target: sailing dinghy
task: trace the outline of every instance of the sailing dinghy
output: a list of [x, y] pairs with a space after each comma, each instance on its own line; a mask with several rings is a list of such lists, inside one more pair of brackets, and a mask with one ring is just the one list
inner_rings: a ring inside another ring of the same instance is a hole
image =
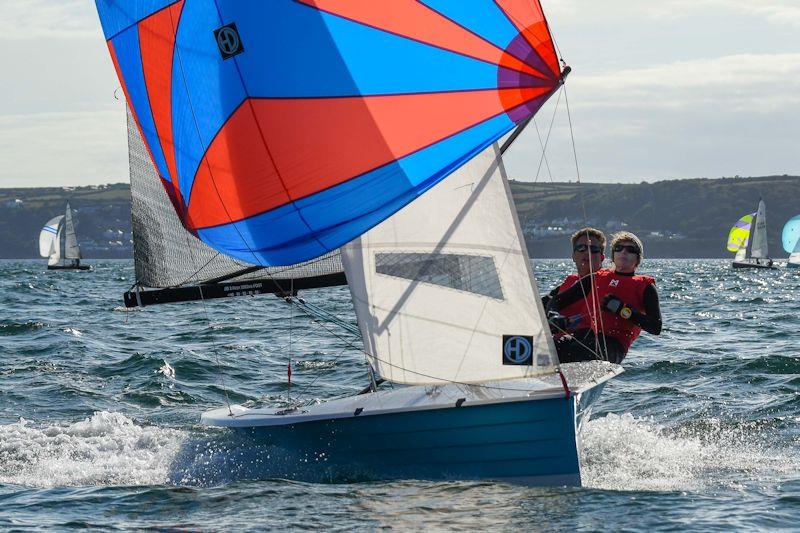
[[768, 247], [766, 229], [765, 205], [763, 200], [759, 200], [757, 213], [748, 214], [741, 217], [731, 229], [729, 233], [727, 249], [732, 252], [737, 252], [732, 265], [734, 269], [746, 268], [777, 269], [768, 253]]
[[81, 252], [77, 241], [71, 209], [68, 202], [64, 215], [58, 215], [47, 222], [40, 232], [39, 239], [40, 256], [48, 258], [48, 270], [89, 270], [92, 266], [81, 263]]
[[788, 268], [796, 268], [800, 267], [800, 215], [796, 215], [786, 222], [782, 231], [782, 244], [785, 251], [790, 254], [786, 266]]
[[559, 365], [503, 167], [501, 137], [524, 127], [544, 102], [560, 88], [569, 69], [560, 65], [547, 24], [538, 1], [503, 0], [396, 2], [309, 0], [272, 2], [235, 0], [96, 1], [107, 42], [128, 102], [134, 242], [137, 282], [124, 298], [128, 306], [271, 292], [308, 309], [296, 291], [348, 282], [368, 365], [368, 385], [362, 394], [314, 405], [259, 409], [230, 405], [202, 414], [204, 424], [235, 429], [248, 438], [287, 446], [324, 470], [357, 472], [368, 479], [503, 479], [543, 485], [580, 485], [579, 428], [606, 382], [622, 369], [603, 360]]

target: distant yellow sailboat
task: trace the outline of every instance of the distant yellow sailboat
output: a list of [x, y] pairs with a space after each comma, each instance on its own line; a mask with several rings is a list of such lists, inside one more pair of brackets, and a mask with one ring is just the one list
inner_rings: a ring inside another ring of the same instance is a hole
[[736, 255], [732, 264], [733, 268], [761, 268], [774, 269], [773, 260], [769, 257], [766, 230], [765, 204], [763, 200], [759, 200], [757, 212], [745, 215], [738, 220], [730, 230], [727, 245], [728, 251], [735, 252]]

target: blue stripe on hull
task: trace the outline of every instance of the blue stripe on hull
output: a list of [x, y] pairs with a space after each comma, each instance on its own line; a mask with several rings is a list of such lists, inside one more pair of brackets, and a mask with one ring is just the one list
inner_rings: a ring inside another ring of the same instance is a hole
[[[568, 399], [526, 401], [478, 406], [367, 416], [306, 423], [293, 426], [252, 428], [237, 430], [240, 436], [255, 444], [267, 444], [291, 451], [292, 456], [325, 479], [336, 481], [388, 479], [512, 479], [538, 485], [580, 485], [580, 475], [575, 431], [574, 400]], [[298, 477], [303, 478], [308, 468], [298, 469]]]

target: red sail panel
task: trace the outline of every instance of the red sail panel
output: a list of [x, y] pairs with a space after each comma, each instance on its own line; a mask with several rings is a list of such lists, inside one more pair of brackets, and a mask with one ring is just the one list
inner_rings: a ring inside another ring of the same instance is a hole
[[494, 0], [497, 4], [506, 14], [509, 19], [525, 37], [528, 42], [552, 71], [553, 75], [557, 76], [560, 71], [559, 65], [551, 35], [540, 4], [538, 0]]
[[[253, 99], [235, 112], [209, 147], [195, 178], [189, 208], [189, 217], [193, 228], [211, 227], [253, 216], [329, 188], [401, 158], [551, 91], [552, 87], [537, 88], [341, 98], [297, 99]], [[269, 128], [258, 128], [259, 124], [268, 124]]]
[[155, 125], [170, 176], [165, 178], [170, 180], [181, 204], [180, 194], [172, 128], [171, 111], [172, 72], [176, 29], [185, 0], [181, 0], [141, 21], [138, 26], [142, 65], [147, 91]]
[[332, 14], [388, 32], [484, 61], [493, 64], [539, 77], [547, 77], [546, 73], [541, 73], [472, 32], [459, 25], [416, 0], [394, 0], [390, 2], [371, 0], [298, 0], [301, 2]]

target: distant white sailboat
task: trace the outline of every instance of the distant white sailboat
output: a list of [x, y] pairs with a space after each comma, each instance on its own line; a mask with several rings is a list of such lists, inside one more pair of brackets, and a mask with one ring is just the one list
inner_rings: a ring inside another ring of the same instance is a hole
[[[68, 202], [64, 215], [56, 216], [47, 222], [40, 232], [39, 241], [40, 256], [48, 258], [48, 270], [89, 270], [91, 265], [80, 264], [81, 252], [77, 241], [71, 209]], [[62, 253], [62, 239], [64, 244]]]
[[796, 215], [786, 222], [782, 231], [782, 242], [784, 250], [790, 254], [786, 266], [789, 268], [796, 268], [800, 267], [800, 215]]
[[775, 269], [773, 261], [769, 256], [766, 229], [765, 203], [759, 199], [758, 209], [756, 213], [748, 214], [739, 219], [730, 230], [727, 247], [728, 251], [735, 252], [736, 255], [732, 264], [733, 268], [758, 268]]

